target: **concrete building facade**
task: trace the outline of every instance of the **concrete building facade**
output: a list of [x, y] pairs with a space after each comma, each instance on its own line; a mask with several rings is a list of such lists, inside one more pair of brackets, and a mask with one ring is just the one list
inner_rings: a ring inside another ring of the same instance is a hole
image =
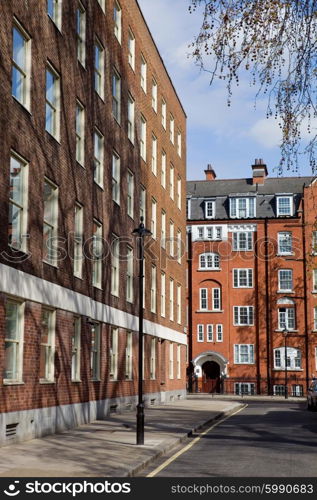
[[288, 394], [299, 396], [305, 394], [307, 387], [317, 370], [317, 309], [316, 296], [317, 284], [316, 237], [316, 186], [314, 177], [269, 178], [265, 163], [259, 158], [252, 167], [252, 177], [244, 179], [218, 179], [210, 164], [205, 172], [207, 180], [187, 182], [188, 263], [189, 331], [189, 385], [191, 390], [243, 394], [266, 394], [285, 395], [285, 386]]
[[146, 239], [144, 313], [144, 387], [146, 404], [152, 404], [184, 397], [186, 344], [185, 323], [185, 268], [181, 242], [185, 235], [186, 116], [136, 0], [61, 0], [56, 1], [16, 0], [0, 4], [0, 31], [0, 147], [1, 153], [0, 224], [0, 366], [0, 444], [36, 437], [134, 407], [137, 393], [138, 297], [137, 241], [131, 235], [142, 217], [152, 236]]

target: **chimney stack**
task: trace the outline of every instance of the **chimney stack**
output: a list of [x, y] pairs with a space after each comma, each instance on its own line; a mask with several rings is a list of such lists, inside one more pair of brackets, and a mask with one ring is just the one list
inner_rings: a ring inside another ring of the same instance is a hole
[[216, 176], [216, 174], [210, 163], [209, 165], [208, 163], [207, 168], [204, 172], [205, 172], [206, 178], [207, 181], [211, 181], [215, 180]]
[[265, 179], [268, 175], [267, 167], [265, 163], [264, 164], [263, 159], [255, 159], [255, 163], [252, 166], [253, 176], [253, 180], [252, 184], [259, 184], [263, 185], [265, 181]]

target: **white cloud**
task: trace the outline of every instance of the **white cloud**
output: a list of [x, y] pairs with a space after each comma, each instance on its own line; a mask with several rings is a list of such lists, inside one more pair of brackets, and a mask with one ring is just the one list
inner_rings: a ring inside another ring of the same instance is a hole
[[280, 128], [276, 120], [272, 118], [268, 119], [261, 119], [256, 122], [249, 130], [246, 134], [251, 136], [254, 139], [262, 146], [269, 149], [277, 147], [281, 142], [282, 137], [282, 133]]

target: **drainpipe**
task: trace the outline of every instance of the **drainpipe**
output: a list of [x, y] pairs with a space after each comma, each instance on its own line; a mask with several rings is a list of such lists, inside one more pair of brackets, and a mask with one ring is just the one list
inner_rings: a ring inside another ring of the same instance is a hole
[[192, 235], [191, 228], [190, 226], [187, 235], [187, 244], [188, 242], [187, 251], [187, 268], [188, 290], [187, 294], [188, 300], [188, 326], [187, 324], [188, 332], [188, 358], [189, 362], [188, 379], [188, 384], [189, 392], [192, 393], [193, 391], [193, 375], [191, 367], [192, 361], [192, 351], [193, 353], [192, 344], [193, 340], [192, 329], [192, 301], [193, 297], [192, 280]]
[[265, 218], [265, 257], [264, 255], [265, 261], [265, 284], [266, 290], [265, 294], [266, 310], [266, 338], [267, 360], [267, 389], [268, 395], [272, 395], [271, 380], [271, 374], [270, 365], [271, 353], [270, 330], [270, 316], [269, 293], [269, 272], [268, 249], [268, 218]]
[[[255, 242], [255, 268], [254, 272], [255, 276], [254, 284], [255, 288], [255, 300], [256, 322], [256, 368], [257, 390], [257, 394], [261, 395], [261, 387], [260, 366], [260, 362], [259, 355], [260, 351], [259, 346], [259, 327], [260, 323], [259, 318], [259, 298], [258, 267], [259, 262], [258, 249], [258, 236]], [[258, 230], [257, 233], [258, 235]]]
[[308, 329], [308, 315], [307, 292], [307, 278], [306, 245], [305, 220], [305, 186], [303, 186], [302, 211], [302, 235], [303, 257], [303, 267], [304, 301], [304, 313], [305, 335], [305, 349], [306, 371], [306, 392], [308, 391], [309, 385], [309, 352]]

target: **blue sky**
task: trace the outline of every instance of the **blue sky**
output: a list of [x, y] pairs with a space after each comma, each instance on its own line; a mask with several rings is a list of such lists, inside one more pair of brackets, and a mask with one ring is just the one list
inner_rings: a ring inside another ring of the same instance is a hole
[[[189, 0], [138, 0], [146, 20], [187, 114], [187, 176], [189, 180], [204, 178], [204, 170], [208, 162], [212, 164], [219, 178], [250, 177], [252, 165], [255, 158], [263, 158], [268, 167], [269, 175], [278, 176], [277, 168], [280, 158], [279, 143], [281, 135], [276, 120], [266, 120], [266, 101], [258, 101], [255, 110], [254, 105], [255, 88], [250, 86], [248, 80], [241, 80], [239, 87], [235, 88], [231, 108], [227, 107], [225, 86], [222, 81], [210, 87], [210, 78], [207, 72], [201, 72], [192, 59], [187, 56], [189, 52], [188, 46], [200, 28], [201, 15], [188, 13]], [[296, 175], [310, 175], [310, 171], [304, 160]], [[291, 172], [284, 172], [284, 176], [295, 175]]]

